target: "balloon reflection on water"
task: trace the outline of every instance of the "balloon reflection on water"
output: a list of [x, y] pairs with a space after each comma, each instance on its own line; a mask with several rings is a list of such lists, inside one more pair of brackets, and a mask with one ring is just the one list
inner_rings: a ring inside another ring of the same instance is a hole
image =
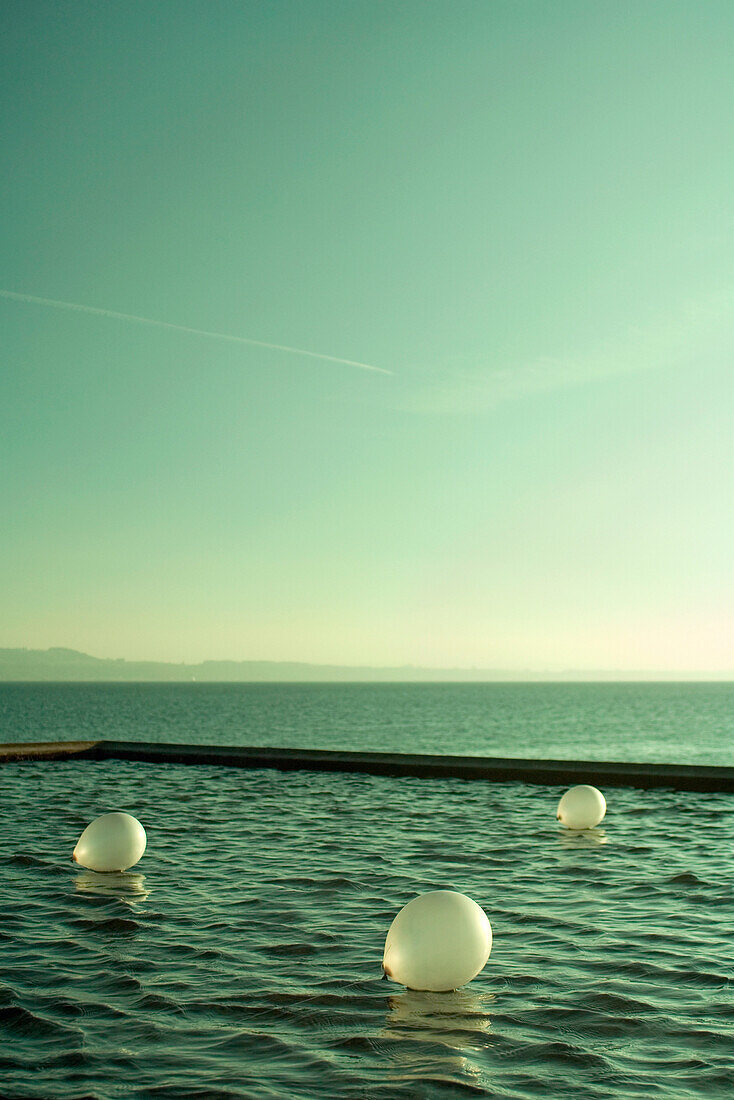
[[445, 1039], [448, 1034], [459, 1043], [472, 1041], [479, 1034], [488, 1033], [491, 1025], [489, 1012], [495, 994], [481, 993], [467, 987], [451, 992], [438, 993], [409, 990], [389, 996], [388, 1003], [390, 1011], [387, 1020], [388, 1026], [399, 1030], [394, 1037], [403, 1038], [406, 1031], [419, 1032], [415, 1037], [425, 1038], [427, 1033], [433, 1033], [437, 1039]]
[[98, 872], [87, 870], [74, 877], [75, 890], [101, 897], [115, 898], [130, 905], [143, 901], [150, 895], [150, 888], [145, 885], [145, 877], [142, 873], [130, 872]]
[[408, 990], [389, 996], [386, 1022], [377, 1041], [391, 1044], [385, 1052], [392, 1061], [392, 1076], [397, 1080], [419, 1080], [425, 1077], [437, 1077], [453, 1080], [459, 1084], [468, 1082], [487, 1085], [481, 1065], [470, 1059], [471, 1053], [479, 1053], [486, 1045], [491, 1026], [490, 1015], [494, 995], [463, 987], [456, 991], [439, 993]]
[[593, 828], [591, 829], [574, 831], [565, 829], [559, 831], [558, 836], [559, 841], [562, 847], [575, 849], [586, 848], [594, 848], [608, 843], [608, 837], [604, 828]]

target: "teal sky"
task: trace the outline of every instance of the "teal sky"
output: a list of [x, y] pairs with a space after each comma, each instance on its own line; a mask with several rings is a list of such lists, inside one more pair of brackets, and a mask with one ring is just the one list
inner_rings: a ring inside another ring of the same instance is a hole
[[5, 7], [1, 60], [0, 289], [318, 353], [393, 373], [0, 295], [1, 646], [71, 646], [99, 656], [190, 661], [221, 658], [542, 670], [734, 671], [734, 6], [728, 2], [523, 2], [308, 0], [100, 3], [25, 0]]

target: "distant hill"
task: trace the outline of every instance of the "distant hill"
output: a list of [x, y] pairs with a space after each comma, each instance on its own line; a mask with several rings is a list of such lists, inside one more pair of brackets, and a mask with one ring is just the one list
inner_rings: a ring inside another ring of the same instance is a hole
[[55, 647], [45, 650], [0, 648], [0, 681], [140, 682], [448, 682], [525, 681], [731, 680], [732, 673], [578, 670], [551, 673], [529, 670], [441, 669], [412, 666], [385, 667], [323, 665], [295, 662], [253, 661], [206, 661], [195, 664], [140, 661], [96, 657], [68, 648]]
[[55, 647], [47, 650], [17, 649], [0, 649], [0, 681], [76, 681], [225, 682], [316, 682], [391, 681], [525, 679], [525, 675], [474, 670], [446, 670], [424, 669], [411, 666], [387, 668], [322, 665], [294, 662], [250, 661], [206, 661], [196, 664], [138, 661], [95, 657], [72, 649]]

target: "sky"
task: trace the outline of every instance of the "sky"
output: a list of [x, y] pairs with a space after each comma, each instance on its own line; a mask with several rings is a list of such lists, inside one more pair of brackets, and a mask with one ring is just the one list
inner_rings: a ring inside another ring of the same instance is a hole
[[728, 1], [414, 0], [139, 0], [134, 4], [24, 0], [4, 7], [0, 40], [0, 508], [0, 647], [68, 646], [102, 657], [180, 661], [247, 659], [542, 671], [645, 670], [697, 675], [734, 672], [734, 65], [734, 8]]

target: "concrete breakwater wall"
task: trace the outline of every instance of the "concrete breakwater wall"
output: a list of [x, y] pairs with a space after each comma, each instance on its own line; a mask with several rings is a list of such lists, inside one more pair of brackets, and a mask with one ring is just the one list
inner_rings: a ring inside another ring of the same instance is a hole
[[357, 772], [377, 775], [482, 780], [489, 782], [519, 782], [567, 786], [585, 782], [600, 787], [666, 788], [680, 790], [734, 792], [734, 768], [700, 765], [478, 757], [257, 747], [202, 745], [98, 740], [90, 741], [0, 744], [0, 763], [27, 760], [77, 759], [98, 760], [118, 759], [144, 762], [294, 770]]

